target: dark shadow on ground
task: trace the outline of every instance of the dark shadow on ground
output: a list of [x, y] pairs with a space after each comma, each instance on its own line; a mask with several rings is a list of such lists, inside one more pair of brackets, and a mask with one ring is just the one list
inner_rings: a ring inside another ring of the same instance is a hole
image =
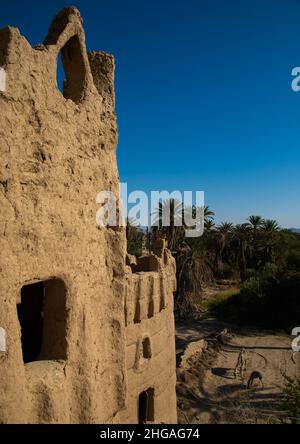
[[234, 370], [235, 369], [229, 368], [216, 367], [211, 369], [212, 374], [229, 379], [233, 379], [234, 377], [234, 373], [233, 375]]

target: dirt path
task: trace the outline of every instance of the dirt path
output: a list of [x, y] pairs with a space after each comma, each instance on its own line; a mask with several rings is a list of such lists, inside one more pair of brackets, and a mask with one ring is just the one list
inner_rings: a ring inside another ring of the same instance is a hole
[[[192, 365], [183, 372], [178, 371], [179, 376], [177, 385], [179, 416], [179, 422], [200, 423], [265, 423], [276, 421], [280, 416], [280, 402], [282, 398], [283, 371], [291, 376], [300, 375], [300, 352], [292, 356], [291, 345], [291, 338], [284, 335], [274, 335], [269, 333], [257, 331], [239, 331], [235, 330], [233, 338], [225, 343], [217, 350], [210, 347], [198, 358], [193, 360]], [[212, 317], [208, 317], [198, 321], [192, 321], [178, 324], [176, 333], [177, 353], [177, 362], [179, 367], [184, 350], [189, 343], [201, 339], [208, 339], [227, 326]], [[239, 377], [235, 378], [233, 373], [239, 353], [242, 348], [246, 350], [247, 362], [247, 368], [243, 378]], [[263, 375], [264, 388], [256, 381], [251, 389], [247, 389], [247, 380], [254, 369]]]

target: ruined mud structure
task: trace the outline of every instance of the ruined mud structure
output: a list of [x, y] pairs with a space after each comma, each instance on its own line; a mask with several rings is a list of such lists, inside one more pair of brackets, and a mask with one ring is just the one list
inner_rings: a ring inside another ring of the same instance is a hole
[[[174, 260], [161, 239], [152, 254], [136, 260], [127, 256], [124, 228], [99, 228], [96, 223], [97, 204], [95, 199], [100, 190], [109, 190], [119, 194], [119, 180], [116, 161], [117, 127], [114, 106], [114, 59], [101, 51], [87, 54], [81, 16], [76, 8], [66, 8], [55, 17], [44, 43], [33, 48], [17, 29], [8, 26], [0, 31], [1, 90], [0, 95], [0, 203], [1, 207], [0, 314], [0, 423], [99, 423], [176, 422], [175, 365], [173, 298], [176, 283]], [[61, 52], [66, 78], [62, 94], [57, 87], [57, 60]]]

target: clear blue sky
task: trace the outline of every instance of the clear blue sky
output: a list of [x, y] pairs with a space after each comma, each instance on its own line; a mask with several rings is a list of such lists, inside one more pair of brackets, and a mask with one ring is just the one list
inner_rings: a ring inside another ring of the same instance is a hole
[[[81, 11], [86, 33], [87, 49], [104, 50], [113, 54], [116, 59], [116, 88], [119, 131], [118, 164], [122, 181], [127, 181], [131, 190], [204, 190], [206, 203], [215, 211], [217, 221], [226, 220], [241, 222], [250, 214], [259, 214], [266, 218], [275, 218], [284, 227], [300, 226], [300, 94], [291, 90], [291, 69], [300, 65], [300, 0], [151, 0], [130, 0], [82, 1], [78, 0], [73, 3]], [[65, 1], [12, 1], [1, 2], [0, 27], [9, 24], [17, 27], [32, 45], [42, 42], [53, 15], [66, 4]]]

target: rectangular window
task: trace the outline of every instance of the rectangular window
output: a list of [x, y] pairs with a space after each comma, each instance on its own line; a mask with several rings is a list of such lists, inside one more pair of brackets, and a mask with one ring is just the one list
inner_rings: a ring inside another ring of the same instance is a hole
[[59, 279], [51, 279], [26, 285], [21, 288], [21, 302], [17, 304], [17, 311], [21, 329], [21, 336], [23, 359], [24, 363], [40, 360], [45, 360], [66, 359], [66, 350], [67, 346], [66, 337], [66, 290], [64, 282]]

